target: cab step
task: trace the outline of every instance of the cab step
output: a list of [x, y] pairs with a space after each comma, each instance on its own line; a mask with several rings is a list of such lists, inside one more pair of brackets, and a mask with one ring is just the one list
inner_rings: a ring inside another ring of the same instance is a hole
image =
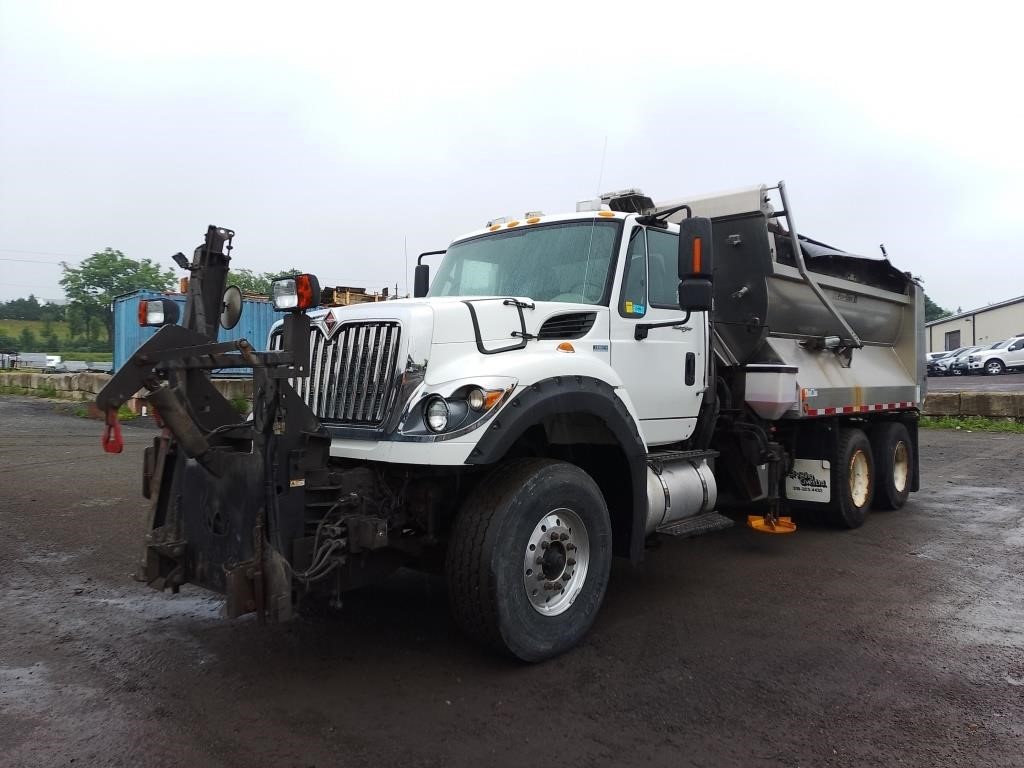
[[693, 537], [719, 531], [734, 526], [734, 521], [718, 512], [712, 511], [667, 524], [658, 528], [656, 532], [679, 537]]

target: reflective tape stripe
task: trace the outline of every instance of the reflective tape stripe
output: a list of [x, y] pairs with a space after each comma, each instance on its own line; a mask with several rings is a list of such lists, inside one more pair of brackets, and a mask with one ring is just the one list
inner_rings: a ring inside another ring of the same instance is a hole
[[843, 406], [820, 408], [810, 408], [805, 406], [805, 414], [808, 416], [827, 416], [845, 414], [898, 410], [918, 407], [916, 402], [902, 401], [900, 402], [875, 404], [856, 406]]

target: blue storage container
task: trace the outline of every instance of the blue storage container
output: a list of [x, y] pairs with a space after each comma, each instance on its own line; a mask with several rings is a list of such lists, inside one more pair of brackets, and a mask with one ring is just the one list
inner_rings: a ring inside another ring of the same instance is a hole
[[[116, 297], [113, 304], [114, 322], [113, 369], [118, 371], [143, 343], [154, 335], [157, 328], [138, 326], [138, 307], [141, 300], [156, 298], [170, 298], [178, 304], [183, 319], [186, 296], [179, 294], [166, 294], [151, 290], [140, 290]], [[245, 298], [240, 320], [232, 330], [219, 329], [218, 341], [230, 341], [244, 338], [248, 340], [257, 351], [265, 351], [271, 325], [280, 317], [269, 300]], [[241, 369], [224, 369], [213, 372], [214, 376], [248, 376], [252, 369]]]

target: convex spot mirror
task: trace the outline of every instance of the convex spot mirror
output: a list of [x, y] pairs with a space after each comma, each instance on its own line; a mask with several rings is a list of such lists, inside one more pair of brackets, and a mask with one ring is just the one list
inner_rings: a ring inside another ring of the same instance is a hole
[[711, 311], [713, 303], [713, 265], [712, 224], [710, 218], [690, 217], [680, 222], [680, 229], [678, 259], [678, 274], [680, 281], [678, 291], [679, 303], [682, 310], [688, 312]]
[[243, 304], [243, 299], [241, 290], [235, 284], [227, 287], [224, 293], [222, 307], [222, 312], [220, 316], [220, 325], [226, 330], [230, 330], [234, 328], [239, 321], [242, 312]]

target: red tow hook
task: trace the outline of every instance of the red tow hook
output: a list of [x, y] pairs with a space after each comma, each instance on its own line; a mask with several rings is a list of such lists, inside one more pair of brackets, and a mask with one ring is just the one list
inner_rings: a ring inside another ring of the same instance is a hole
[[102, 445], [105, 452], [112, 453], [121, 453], [123, 449], [123, 442], [121, 430], [116, 408], [109, 408], [105, 414], [105, 427], [102, 439]]

